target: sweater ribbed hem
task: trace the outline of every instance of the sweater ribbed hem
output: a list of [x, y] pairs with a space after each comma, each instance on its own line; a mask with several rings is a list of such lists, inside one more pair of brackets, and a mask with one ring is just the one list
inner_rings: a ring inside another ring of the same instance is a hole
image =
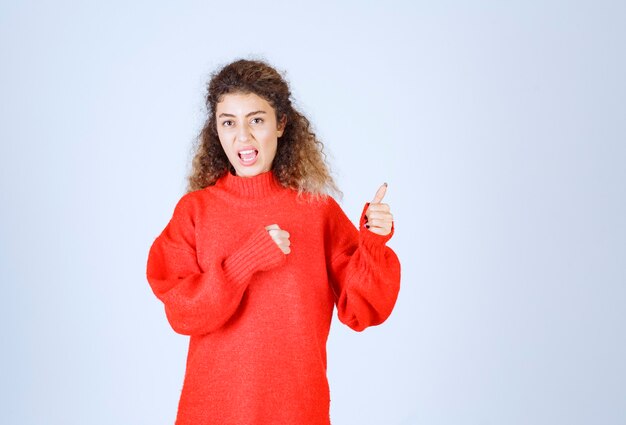
[[246, 242], [239, 247], [240, 248], [223, 261], [225, 275], [228, 280], [237, 284], [246, 284], [255, 272], [267, 270], [279, 265], [286, 259], [286, 256], [273, 240], [265, 228], [261, 227], [251, 235]]

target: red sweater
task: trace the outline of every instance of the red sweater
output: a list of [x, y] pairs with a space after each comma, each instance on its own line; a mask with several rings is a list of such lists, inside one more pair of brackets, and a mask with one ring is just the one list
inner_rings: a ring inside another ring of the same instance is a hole
[[[391, 313], [399, 291], [400, 265], [397, 256], [385, 243], [393, 235], [380, 236], [364, 228], [364, 207], [358, 231], [332, 197], [312, 201], [307, 193], [300, 199], [295, 191], [282, 187], [271, 171], [249, 178], [227, 174], [210, 187], [182, 196], [169, 223], [152, 245], [147, 263], [147, 278], [155, 294], [164, 304], [168, 320], [176, 332], [191, 336], [184, 382], [178, 408], [176, 425], [308, 424], [329, 424], [329, 389], [326, 374], [326, 344], [335, 303], [339, 320], [357, 331], [382, 323]], [[291, 253], [286, 256], [271, 238], [264, 227], [275, 223], [290, 233]]]

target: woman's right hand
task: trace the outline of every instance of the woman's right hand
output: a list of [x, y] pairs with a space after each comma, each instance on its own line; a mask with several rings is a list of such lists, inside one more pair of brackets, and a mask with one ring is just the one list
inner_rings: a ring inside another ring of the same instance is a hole
[[287, 231], [283, 230], [276, 224], [272, 224], [265, 227], [265, 228], [274, 241], [283, 252], [284, 254], [288, 254], [291, 252], [290, 247], [289, 233]]

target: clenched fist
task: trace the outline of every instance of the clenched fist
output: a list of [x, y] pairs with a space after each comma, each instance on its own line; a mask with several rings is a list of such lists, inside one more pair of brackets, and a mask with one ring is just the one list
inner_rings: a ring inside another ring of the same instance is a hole
[[274, 241], [283, 252], [283, 253], [288, 254], [291, 252], [290, 247], [290, 241], [289, 239], [290, 235], [287, 231], [283, 230], [276, 224], [272, 224], [265, 227], [265, 228]]

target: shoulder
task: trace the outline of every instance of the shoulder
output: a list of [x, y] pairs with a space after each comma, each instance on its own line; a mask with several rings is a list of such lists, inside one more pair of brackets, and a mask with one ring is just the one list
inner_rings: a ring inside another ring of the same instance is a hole
[[193, 216], [208, 206], [215, 197], [211, 186], [206, 188], [189, 192], [183, 195], [178, 201], [174, 209], [174, 217], [179, 216]]
[[338, 215], [345, 216], [345, 212], [335, 198], [329, 195], [322, 201], [322, 207], [325, 214], [332, 217], [337, 217]]
[[320, 214], [325, 215], [331, 215], [339, 212], [343, 212], [335, 198], [327, 194], [315, 194], [308, 192], [304, 192], [300, 193], [294, 192], [294, 198], [297, 203], [311, 210], [314, 210]]
[[321, 221], [326, 229], [332, 232], [341, 231], [345, 228], [350, 228], [354, 227], [347, 215], [336, 199], [330, 195], [319, 196], [309, 195], [308, 202], [309, 203], [308, 210], [316, 219]]
[[203, 189], [194, 191], [185, 194], [180, 198], [176, 204], [175, 208], [175, 212], [178, 211], [185, 211], [193, 208], [199, 201], [201, 197], [201, 193]]

